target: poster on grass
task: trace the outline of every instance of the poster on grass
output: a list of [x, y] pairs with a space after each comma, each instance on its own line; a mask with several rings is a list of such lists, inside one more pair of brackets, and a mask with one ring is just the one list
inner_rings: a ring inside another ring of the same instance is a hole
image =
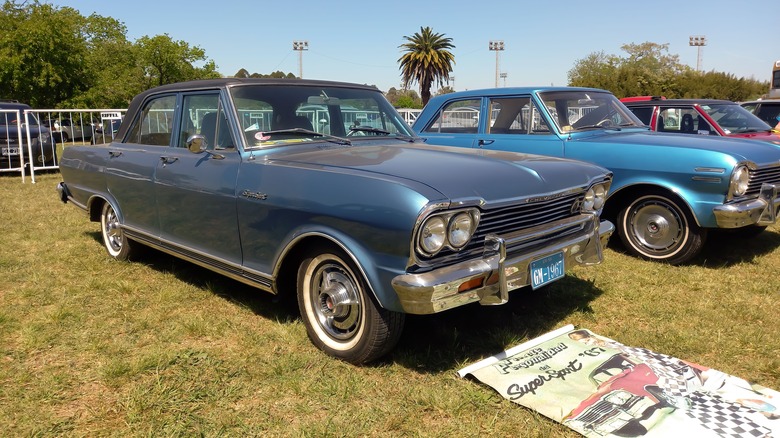
[[642, 348], [630, 347], [585, 329], [576, 329], [569, 325], [462, 369], [457, 373], [462, 377], [471, 376], [494, 389], [507, 399], [534, 410], [588, 437], [658, 437], [681, 436], [702, 437], [780, 437], [780, 392], [750, 383], [740, 378], [700, 365]]

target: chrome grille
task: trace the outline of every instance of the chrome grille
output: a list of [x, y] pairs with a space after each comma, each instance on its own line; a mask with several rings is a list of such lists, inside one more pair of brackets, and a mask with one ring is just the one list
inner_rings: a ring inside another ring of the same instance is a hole
[[577, 192], [556, 199], [520, 205], [516, 205], [500, 208], [483, 210], [478, 228], [469, 246], [481, 246], [488, 234], [500, 235], [552, 222], [572, 216], [572, 211], [574, 204], [583, 200], [585, 192]]
[[592, 405], [592, 406], [580, 414], [576, 419], [577, 420], [587, 424], [602, 422], [606, 418], [616, 415], [619, 412], [613, 404], [600, 400]]
[[750, 171], [750, 175], [748, 187], [745, 196], [749, 197], [758, 195], [763, 183], [780, 184], [780, 165], [777, 166], [765, 167]]
[[[455, 263], [474, 256], [483, 254], [486, 236], [490, 234], [503, 235], [553, 222], [580, 214], [578, 205], [584, 200], [585, 189], [581, 189], [550, 199], [495, 207], [487, 206], [480, 210], [480, 219], [478, 227], [470, 242], [462, 249], [456, 252], [445, 249], [432, 258], [417, 260], [422, 263], [418, 268], [424, 270], [433, 266], [443, 266]], [[557, 234], [546, 237], [553, 238], [579, 230], [563, 229]], [[531, 242], [531, 244], [539, 244], [543, 242]]]

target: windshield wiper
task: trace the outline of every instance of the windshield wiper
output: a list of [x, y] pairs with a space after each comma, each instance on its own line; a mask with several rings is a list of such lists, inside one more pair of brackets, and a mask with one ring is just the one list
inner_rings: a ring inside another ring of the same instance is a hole
[[292, 134], [304, 136], [309, 136], [322, 137], [328, 141], [340, 144], [348, 145], [352, 144], [350, 140], [340, 137], [321, 133], [307, 129], [301, 128], [293, 128], [289, 129], [285, 129], [266, 131], [262, 131], [263, 136], [273, 135]]
[[616, 126], [605, 126], [594, 124], [592, 125], [578, 126], [574, 128], [577, 130], [594, 129], [615, 130], [620, 131], [621, 129], [620, 127]]
[[348, 130], [351, 132], [368, 132], [381, 134], [386, 135], [390, 135], [390, 133], [391, 132], [380, 129], [372, 127], [368, 127], [359, 126], [355, 127], [352, 127]]

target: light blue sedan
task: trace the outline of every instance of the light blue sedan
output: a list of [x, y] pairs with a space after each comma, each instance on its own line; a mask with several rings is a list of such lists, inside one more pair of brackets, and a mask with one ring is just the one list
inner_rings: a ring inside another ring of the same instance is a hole
[[295, 80], [221, 79], [168, 85], [146, 91], [135, 98], [111, 144], [66, 147], [59, 165], [63, 180], [58, 186], [60, 199], [84, 210], [92, 221], [99, 222], [106, 251], [117, 260], [129, 259], [140, 245], [153, 247], [263, 290], [296, 298], [311, 342], [329, 354], [355, 364], [370, 361], [390, 352], [400, 337], [406, 314], [429, 314], [472, 303], [487, 305], [507, 303], [510, 291], [523, 287], [540, 288], [563, 277], [573, 266], [598, 264], [614, 226], [599, 217], [612, 176], [605, 168], [580, 161], [505, 152], [433, 147], [422, 143], [376, 87], [333, 82]]
[[710, 229], [738, 229], [743, 236], [756, 234], [776, 221], [780, 180], [780, 148], [772, 144], [742, 140], [653, 133], [610, 92], [598, 89], [565, 87], [501, 88], [459, 92], [437, 96], [430, 100], [413, 125], [413, 129], [430, 143], [476, 149], [489, 149], [540, 154], [589, 161], [610, 169], [614, 176], [603, 216], [615, 222], [619, 238], [630, 252], [642, 258], [674, 264], [686, 262], [699, 253]]

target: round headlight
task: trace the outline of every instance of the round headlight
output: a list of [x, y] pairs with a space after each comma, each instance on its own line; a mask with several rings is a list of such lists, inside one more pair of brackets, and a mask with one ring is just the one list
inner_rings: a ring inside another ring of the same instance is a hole
[[593, 187], [590, 187], [587, 191], [584, 198], [583, 202], [582, 211], [594, 211], [595, 199], [596, 195]]
[[749, 178], [749, 170], [744, 166], [739, 166], [733, 173], [731, 179], [731, 191], [734, 196], [741, 196], [745, 194], [747, 190], [748, 186]]
[[433, 254], [439, 251], [444, 245], [446, 234], [446, 225], [444, 219], [439, 216], [434, 216], [425, 221], [421, 230], [419, 240], [420, 248], [428, 254]]
[[593, 209], [598, 210], [602, 208], [605, 202], [606, 198], [606, 189], [604, 185], [600, 184], [594, 186], [594, 202]]
[[470, 214], [463, 212], [453, 217], [450, 221], [448, 228], [448, 237], [450, 245], [454, 248], [460, 248], [466, 245], [470, 240], [473, 227], [473, 220]]

